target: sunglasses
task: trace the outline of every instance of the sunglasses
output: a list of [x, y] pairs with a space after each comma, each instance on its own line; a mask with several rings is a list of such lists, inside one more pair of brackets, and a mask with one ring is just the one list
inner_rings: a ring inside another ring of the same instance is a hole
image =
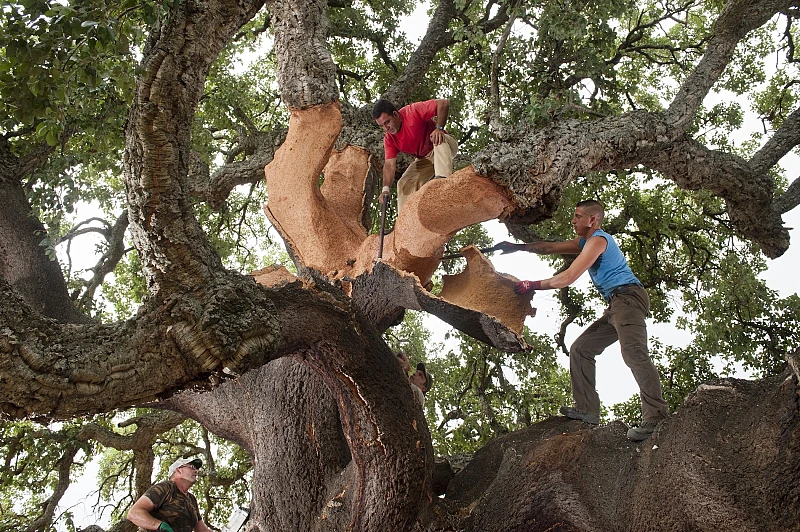
[[200, 469], [192, 464], [188, 464], [180, 467], [183, 468], [190, 468], [193, 470], [198, 470]]

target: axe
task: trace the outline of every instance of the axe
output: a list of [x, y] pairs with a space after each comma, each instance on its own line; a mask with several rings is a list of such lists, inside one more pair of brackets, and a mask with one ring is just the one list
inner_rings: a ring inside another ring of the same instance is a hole
[[385, 222], [387, 206], [389, 200], [388, 193], [384, 193], [384, 200], [382, 204], [381, 221], [380, 225], [379, 248], [377, 258], [378, 262], [382, 260], [382, 255], [384, 240], [384, 236]]
[[[502, 250], [502, 254], [510, 253], [515, 252], [520, 250], [516, 249], [507, 250], [502, 248], [502, 243], [495, 245], [491, 247], [479, 249], [480, 252], [484, 254], [490, 252]], [[459, 253], [443, 255], [440, 260], [450, 260], [458, 258], [463, 258], [463, 254]]]

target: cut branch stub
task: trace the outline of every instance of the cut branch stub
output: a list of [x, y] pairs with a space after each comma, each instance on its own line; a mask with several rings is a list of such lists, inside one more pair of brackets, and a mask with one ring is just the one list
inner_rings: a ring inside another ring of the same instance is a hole
[[[329, 159], [333, 144], [341, 128], [341, 116], [338, 104], [331, 104], [303, 110], [292, 110], [289, 129], [285, 142], [276, 153], [272, 162], [264, 168], [269, 195], [269, 201], [265, 209], [267, 216], [283, 237], [291, 254], [301, 262], [298, 266], [311, 267], [334, 278], [339, 268], [354, 260], [357, 252], [366, 236], [366, 232], [356, 220], [348, 224], [336, 209], [340, 207], [349, 208], [349, 203], [342, 201], [337, 194], [330, 203], [323, 195], [318, 185], [319, 178]], [[342, 162], [353, 163], [350, 159], [344, 158]]]
[[[504, 351], [517, 352], [526, 349], [526, 344], [514, 330], [496, 318], [488, 315], [482, 311], [460, 306], [428, 292], [421, 285], [415, 275], [400, 271], [386, 263], [378, 262], [370, 272], [364, 273], [352, 281], [352, 296], [357, 305], [371, 322], [381, 330], [387, 328], [403, 309], [420, 310], [433, 314], [454, 327], [472, 337]], [[525, 305], [530, 309], [529, 303], [523, 299], [513, 295], [513, 284], [507, 290], [518, 300], [518, 304]], [[467, 291], [487, 290], [486, 285], [470, 287]], [[501, 283], [496, 280], [489, 283], [496, 286]], [[476, 277], [473, 281], [486, 281]]]

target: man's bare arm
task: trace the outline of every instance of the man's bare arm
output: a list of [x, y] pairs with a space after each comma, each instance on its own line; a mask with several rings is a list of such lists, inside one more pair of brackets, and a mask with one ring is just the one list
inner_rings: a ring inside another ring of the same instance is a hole
[[127, 514], [126, 518], [135, 525], [148, 530], [158, 530], [159, 527], [162, 521], [152, 516], [151, 513], [155, 507], [154, 503], [146, 496], [142, 496], [136, 501]]
[[443, 129], [445, 125], [449, 116], [449, 99], [437, 99], [436, 102], [437, 113], [436, 118], [436, 123], [437, 127], [442, 127]]
[[556, 289], [565, 287], [570, 285], [578, 279], [582, 274], [586, 272], [589, 268], [607, 248], [607, 241], [601, 237], [596, 237], [588, 240], [583, 249], [578, 256], [572, 263], [568, 269], [550, 278], [541, 281], [541, 289]]
[[444, 141], [444, 128], [449, 116], [449, 99], [435, 99], [437, 112], [436, 117], [436, 129], [431, 133], [430, 137], [433, 144], [438, 146], [440, 144]]
[[532, 245], [542, 244], [540, 251], [532, 251], [545, 254], [552, 253], [560, 253], [565, 254], [574, 252], [572, 246], [573, 245], [580, 250], [578, 256], [566, 270], [548, 279], [534, 281], [526, 280], [515, 283], [514, 292], [520, 295], [527, 294], [535, 290], [563, 288], [572, 284], [590, 267], [607, 248], [607, 241], [602, 236], [588, 239], [582, 251], [578, 246], [579, 239], [567, 242], [539, 243], [527, 244]]
[[396, 170], [396, 159], [386, 159], [383, 168], [383, 187], [381, 192], [379, 195], [379, 200], [382, 204], [389, 195], [391, 187], [394, 181]]
[[396, 159], [386, 159], [384, 163], [383, 170], [383, 187], [391, 187], [394, 181], [396, 170]]
[[505, 253], [509, 252], [521, 250], [538, 254], [546, 255], [553, 254], [580, 254], [581, 250], [578, 244], [579, 240], [577, 238], [569, 241], [557, 242], [540, 241], [536, 242], [519, 244], [508, 242], [502, 242], [498, 244]]

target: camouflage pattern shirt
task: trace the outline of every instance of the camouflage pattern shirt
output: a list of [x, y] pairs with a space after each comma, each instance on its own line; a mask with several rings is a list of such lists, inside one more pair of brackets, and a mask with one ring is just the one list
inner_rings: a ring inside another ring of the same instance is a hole
[[197, 523], [201, 518], [196, 498], [190, 493], [183, 493], [174, 482], [169, 480], [154, 484], [143, 494], [154, 503], [154, 509], [150, 514], [158, 519], [166, 522], [173, 528], [174, 532], [192, 532]]

